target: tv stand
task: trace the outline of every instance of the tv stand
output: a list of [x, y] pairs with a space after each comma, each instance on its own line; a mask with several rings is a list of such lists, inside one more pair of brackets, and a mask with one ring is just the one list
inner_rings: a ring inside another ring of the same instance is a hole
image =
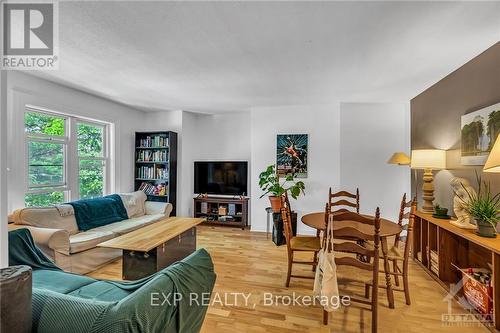
[[193, 210], [195, 218], [206, 218], [207, 220], [203, 224], [212, 225], [217, 225], [239, 227], [243, 230], [248, 226], [248, 198], [242, 197], [229, 198], [204, 196], [205, 197], [198, 197], [194, 198], [194, 206]]

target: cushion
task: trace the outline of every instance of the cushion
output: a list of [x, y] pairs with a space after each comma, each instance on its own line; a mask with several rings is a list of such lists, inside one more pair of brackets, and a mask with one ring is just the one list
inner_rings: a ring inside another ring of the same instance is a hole
[[320, 239], [318, 237], [308, 236], [299, 236], [297, 237], [293, 237], [290, 242], [291, 248], [294, 250], [317, 251], [321, 249]]
[[80, 288], [73, 291], [68, 294], [76, 297], [83, 298], [100, 301], [108, 302], [112, 302], [119, 301], [130, 295], [133, 291], [127, 290], [119, 287], [115, 284], [105, 281], [97, 281], [90, 284], [85, 285]]
[[57, 208], [53, 206], [54, 207], [46, 207], [42, 208], [36, 207], [20, 209], [14, 212], [11, 217], [15, 224], [24, 225], [28, 225], [36, 227], [58, 229], [63, 229], [68, 231], [72, 235], [78, 233], [78, 228], [74, 214], [62, 216]]
[[94, 283], [96, 280], [92, 278], [80, 275], [67, 273], [62, 271], [57, 270], [35, 269], [33, 272], [33, 288], [41, 288], [50, 290], [56, 292], [66, 294], [70, 293], [83, 287], [90, 284]]
[[78, 233], [70, 236], [70, 254], [76, 253], [90, 249], [96, 247], [98, 244], [113, 238], [117, 236], [113, 232], [109, 231], [97, 231], [93, 229], [88, 231]]
[[154, 215], [146, 215], [126, 220], [114, 223], [96, 228], [92, 229], [92, 231], [106, 232], [112, 232], [116, 235], [120, 235], [136, 230], [142, 227], [153, 223], [163, 218], [165, 216], [162, 214], [156, 214]]
[[145, 214], [145, 202], [147, 198], [146, 194], [141, 191], [135, 191], [137, 192], [120, 194], [119, 195], [121, 198], [127, 212], [129, 218], [137, 217], [141, 216]]

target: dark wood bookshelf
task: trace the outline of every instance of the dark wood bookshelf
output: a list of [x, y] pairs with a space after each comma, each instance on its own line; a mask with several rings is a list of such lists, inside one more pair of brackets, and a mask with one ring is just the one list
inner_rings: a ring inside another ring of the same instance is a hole
[[[198, 198], [194, 198], [194, 217], [206, 218], [204, 224], [237, 227], [244, 229], [248, 226], [248, 198], [241, 198], [237, 197], [233, 198], [215, 197], [200, 197]], [[221, 212], [220, 208], [225, 209], [225, 214]], [[228, 220], [223, 220], [225, 216]]]
[[[147, 197], [149, 201], [170, 202], [173, 206], [172, 216], [176, 216], [177, 162], [177, 133], [169, 131], [154, 131], [150, 132], [135, 132], [135, 147], [134, 184], [135, 190], [140, 190], [143, 183], [149, 184], [149, 189], [145, 190]], [[156, 192], [152, 192], [153, 186], [156, 190], [159, 186], [164, 186], [166, 190], [160, 195]]]

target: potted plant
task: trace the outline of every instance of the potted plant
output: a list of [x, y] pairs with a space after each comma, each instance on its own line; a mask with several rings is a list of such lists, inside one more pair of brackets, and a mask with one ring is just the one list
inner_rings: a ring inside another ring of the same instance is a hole
[[464, 200], [464, 209], [476, 220], [477, 228], [476, 234], [483, 237], [496, 238], [496, 225], [500, 218], [499, 216], [500, 210], [500, 192], [492, 196], [490, 189], [490, 184], [480, 180], [482, 178], [476, 174], [476, 178], [478, 183], [478, 189], [477, 194], [470, 191], [463, 185], [462, 186], [468, 194], [468, 200]]
[[259, 197], [261, 198], [269, 194], [269, 198], [273, 212], [279, 212], [281, 208], [281, 197], [285, 192], [289, 192], [293, 199], [297, 199], [300, 194], [304, 192], [305, 186], [302, 181], [294, 181], [294, 175], [292, 174], [286, 176], [281, 182], [274, 165], [269, 165], [266, 170], [259, 175], [259, 187], [265, 192]]
[[435, 215], [445, 217], [447, 216], [448, 210], [447, 208], [442, 207], [441, 208], [439, 204], [438, 204], [434, 206], [434, 209]]

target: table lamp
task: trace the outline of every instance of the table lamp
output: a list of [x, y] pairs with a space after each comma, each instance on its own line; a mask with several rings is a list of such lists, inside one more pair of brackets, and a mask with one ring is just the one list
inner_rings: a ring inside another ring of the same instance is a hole
[[491, 150], [487, 160], [483, 169], [484, 172], [495, 173], [500, 173], [500, 136], [498, 136], [492, 149]]
[[425, 213], [433, 213], [434, 209], [433, 205], [434, 195], [433, 170], [438, 170], [446, 168], [446, 151], [435, 149], [421, 149], [417, 150], [412, 150], [411, 155], [411, 169], [423, 169], [424, 171], [423, 179], [424, 183], [422, 188], [423, 192], [423, 201], [422, 211]]
[[387, 162], [389, 164], [406, 165], [410, 165], [410, 161], [411, 161], [409, 156], [403, 152], [395, 152]]

